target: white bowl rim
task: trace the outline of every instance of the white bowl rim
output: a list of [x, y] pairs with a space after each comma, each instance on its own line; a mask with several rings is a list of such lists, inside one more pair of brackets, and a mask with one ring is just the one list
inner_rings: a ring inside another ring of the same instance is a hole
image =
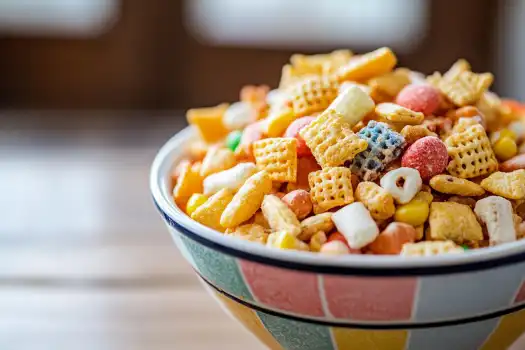
[[270, 249], [262, 245], [247, 241], [228, 237], [220, 234], [216, 231], [194, 221], [173, 204], [168, 186], [169, 172], [177, 158], [181, 158], [185, 149], [184, 145], [191, 137], [196, 135], [196, 131], [190, 126], [171, 137], [158, 152], [151, 167], [150, 178], [150, 189], [156, 206], [161, 212], [177, 225], [176, 229], [193, 239], [213, 249], [217, 249], [234, 256], [271, 265], [289, 268], [339, 274], [347, 271], [351, 274], [378, 275], [415, 275], [455, 273], [486, 269], [525, 261], [525, 240], [505, 244], [489, 248], [470, 250], [464, 254], [449, 254], [427, 257], [413, 257], [409, 258], [397, 256], [365, 255], [327, 256], [308, 252]]

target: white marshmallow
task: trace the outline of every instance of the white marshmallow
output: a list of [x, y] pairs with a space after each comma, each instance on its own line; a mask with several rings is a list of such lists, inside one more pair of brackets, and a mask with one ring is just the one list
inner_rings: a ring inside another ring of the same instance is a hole
[[[409, 202], [420, 190], [422, 186], [422, 180], [419, 173], [416, 169], [406, 167], [402, 167], [386, 173], [381, 179], [380, 182], [381, 187], [391, 194], [398, 203], [405, 204]], [[402, 187], [398, 186], [399, 180], [403, 180], [404, 182]]]
[[513, 211], [511, 202], [499, 196], [490, 196], [480, 200], [476, 203], [474, 211], [480, 220], [486, 224], [491, 246], [514, 241], [518, 238], [517, 237], [513, 217]]
[[223, 123], [227, 129], [231, 130], [235, 130], [242, 129], [256, 120], [256, 111], [249, 103], [245, 102], [237, 102], [232, 104], [231, 104], [225, 112], [223, 118]]
[[371, 97], [358, 86], [349, 86], [347, 89], [340, 93], [334, 101], [330, 105], [328, 109], [337, 111], [350, 126], [354, 126], [364, 118], [369, 113], [375, 108], [375, 104]]
[[236, 191], [242, 186], [249, 177], [256, 173], [256, 165], [253, 163], [240, 163], [235, 166], [227, 170], [212, 174], [206, 177], [203, 182], [204, 194], [209, 196], [224, 188], [227, 188]]
[[340, 233], [345, 237], [349, 246], [354, 249], [360, 249], [367, 245], [375, 240], [379, 233], [377, 225], [364, 205], [360, 202], [355, 202], [342, 208], [332, 215], [332, 220]]

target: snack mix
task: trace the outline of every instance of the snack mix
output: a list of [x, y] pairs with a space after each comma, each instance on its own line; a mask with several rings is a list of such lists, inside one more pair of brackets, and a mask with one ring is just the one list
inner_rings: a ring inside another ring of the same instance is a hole
[[365, 254], [416, 256], [465, 253], [469, 250], [512, 242], [525, 237], [525, 147], [525, 104], [500, 98], [489, 90], [494, 76], [489, 73], [473, 73], [467, 60], [459, 60], [444, 74], [436, 72], [428, 77], [406, 68], [395, 68], [398, 59], [388, 47], [361, 55], [353, 55], [348, 49], [315, 55], [294, 55], [283, 68], [279, 88], [271, 91], [267, 86], [244, 86], [238, 102], [187, 111], [187, 120], [200, 135], [188, 143], [186, 158], [175, 165], [171, 174], [174, 202], [194, 220], [234, 239], [243, 239], [272, 248], [306, 251], [327, 255]]

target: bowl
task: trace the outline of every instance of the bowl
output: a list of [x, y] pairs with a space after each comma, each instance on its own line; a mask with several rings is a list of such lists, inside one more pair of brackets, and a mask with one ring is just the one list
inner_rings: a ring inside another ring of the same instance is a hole
[[158, 153], [151, 168], [150, 183], [153, 200], [178, 248], [215, 299], [263, 343], [271, 349], [298, 349], [302, 350], [345, 349], [426, 349], [465, 349], [502, 350], [510, 346], [525, 330], [525, 241], [457, 254], [420, 258], [402, 258], [394, 256], [353, 255], [330, 257], [305, 252], [275, 250], [250, 242], [225, 236], [190, 219], [171, 200], [169, 173], [173, 163], [181, 159], [186, 145], [197, 133], [189, 126], [169, 140]]

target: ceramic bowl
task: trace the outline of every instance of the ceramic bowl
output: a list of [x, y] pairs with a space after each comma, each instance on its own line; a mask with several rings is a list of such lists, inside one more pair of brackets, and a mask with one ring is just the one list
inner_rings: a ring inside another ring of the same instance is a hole
[[327, 349], [449, 350], [456, 349], [502, 350], [512, 344], [525, 330], [525, 241], [456, 255], [421, 258], [402, 258], [394, 256], [351, 255], [339, 257], [328, 257], [306, 252], [273, 250], [254, 243], [225, 236], [192, 220], [173, 204], [170, 193], [169, 171], [173, 164], [183, 156], [185, 145], [196, 134], [192, 128], [187, 128], [170, 139], [159, 152], [152, 166], [150, 183], [153, 199], [177, 246], [211, 293], [227, 310], [262, 342], [272, 349], [320, 350]]

